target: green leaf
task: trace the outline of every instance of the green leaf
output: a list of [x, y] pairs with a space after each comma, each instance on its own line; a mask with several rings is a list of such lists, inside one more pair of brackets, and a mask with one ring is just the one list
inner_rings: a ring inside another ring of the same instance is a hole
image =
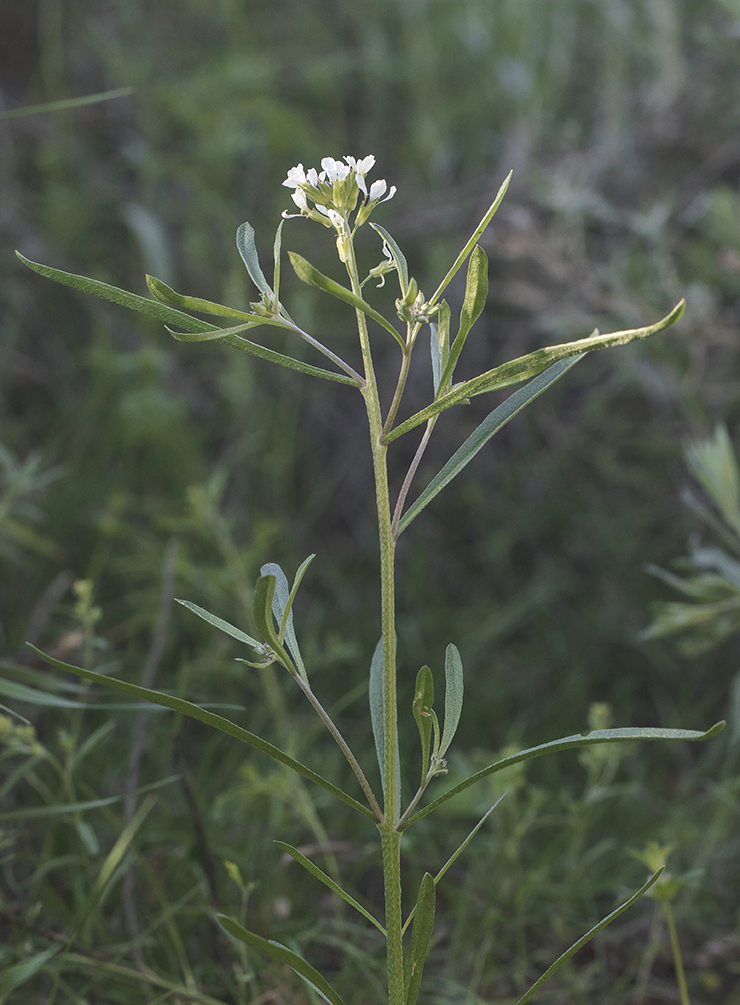
[[667, 316], [652, 326], [600, 335], [596, 333], [586, 338], [572, 342], [543, 348], [504, 364], [453, 388], [438, 398], [428, 406], [395, 428], [383, 440], [388, 443], [450, 407], [476, 395], [503, 388], [535, 376], [557, 361], [587, 352], [619, 345], [623, 345], [635, 340], [646, 338], [668, 328], [680, 318], [685, 308], [685, 301], [681, 300]]
[[190, 316], [168, 305], [137, 295], [102, 282], [48, 267], [31, 261], [16, 251], [17, 257], [32, 270], [45, 277], [105, 300], [121, 305], [164, 322], [175, 324], [189, 332], [196, 333], [214, 331], [216, 327], [207, 322]]
[[685, 455], [688, 468], [710, 497], [726, 522], [736, 534], [740, 535], [740, 474], [732, 443], [725, 426], [718, 423], [713, 436], [705, 439], [690, 441], [685, 448]]
[[387, 931], [375, 918], [372, 914], [368, 911], [349, 894], [339, 886], [336, 882], [293, 846], [281, 841], [275, 841], [274, 843], [308, 871], [313, 876], [328, 887], [332, 891], [343, 899], [373, 924], [385, 936]]
[[431, 874], [425, 873], [422, 879], [415, 907], [415, 917], [409, 949], [406, 957], [404, 969], [405, 997], [405, 1005], [415, 1005], [419, 991], [426, 957], [434, 925], [436, 897], [435, 883]]
[[224, 329], [216, 329], [210, 324], [208, 334], [187, 334], [167, 328], [168, 332], [176, 339], [183, 342], [222, 341], [229, 346], [301, 373], [357, 387], [357, 382], [348, 376], [331, 372], [266, 348], [241, 337], [238, 333], [260, 325], [275, 326], [292, 330], [292, 325], [286, 321], [261, 317], [255, 322]]
[[96, 673], [92, 671], [71, 665], [47, 655], [28, 642], [28, 647], [47, 663], [85, 679], [168, 708], [202, 722], [262, 752], [328, 791], [333, 795], [370, 819], [375, 819], [371, 810], [318, 774], [268, 742], [222, 717], [186, 700]]
[[263, 574], [258, 579], [255, 585], [253, 604], [253, 614], [255, 625], [267, 643], [287, 669], [292, 672], [295, 668], [293, 662], [284, 647], [279, 640], [273, 624], [274, 597], [277, 583], [276, 575], [270, 574]]
[[405, 344], [399, 333], [388, 321], [361, 298], [345, 287], [325, 276], [321, 273], [303, 257], [296, 253], [288, 252], [290, 260], [297, 277], [305, 283], [327, 292], [365, 314], [386, 329], [400, 344], [405, 350]]
[[417, 674], [412, 710], [420, 735], [422, 757], [421, 776], [421, 784], [424, 785], [427, 777], [432, 729], [432, 708], [434, 700], [434, 688], [432, 672], [428, 666], [423, 666]]
[[0, 996], [5, 996], [29, 980], [44, 967], [47, 962], [60, 950], [60, 946], [56, 945], [48, 948], [27, 958], [21, 962], [5, 968], [0, 974]]
[[409, 285], [409, 280], [408, 267], [406, 259], [397, 243], [387, 230], [381, 226], [371, 222], [370, 225], [383, 239], [389, 250], [399, 277], [399, 283], [402, 297], [406, 295]]
[[602, 743], [665, 740], [703, 741], [718, 735], [724, 728], [726, 724], [723, 719], [705, 732], [680, 729], [668, 729], [656, 727], [595, 730], [585, 734], [576, 734], [520, 751], [492, 764], [466, 779], [417, 812], [406, 821], [404, 828], [426, 816], [444, 803], [480, 780], [517, 763], [547, 754]]
[[288, 618], [292, 616], [292, 607], [298, 590], [305, 574], [309, 566], [315, 557], [315, 554], [311, 554], [300, 566], [297, 571], [294, 580], [280, 624], [279, 638], [282, 640], [284, 635]]
[[[369, 700], [372, 726], [381, 778], [381, 783], [385, 794], [385, 733], [386, 727], [385, 718], [384, 683], [384, 666], [383, 643], [382, 637], [374, 652], [372, 659], [369, 680]], [[401, 796], [400, 773], [400, 754], [397, 753], [396, 771], [397, 775], [397, 804], [396, 813], [400, 813]], [[394, 724], [397, 732], [397, 723]], [[396, 748], [398, 752], [398, 742]]]
[[664, 871], [664, 867], [660, 867], [634, 895], [603, 919], [559, 957], [518, 1001], [515, 1005], [524, 1005], [549, 978], [582, 947], [645, 894], [657, 881]]
[[[127, 794], [123, 794], [98, 799], [74, 803], [30, 807], [22, 809], [0, 813], [0, 822], [9, 822], [15, 820], [38, 819], [56, 816], [75, 815], [114, 804], [125, 799]], [[135, 795], [141, 795], [174, 782], [180, 779], [180, 775], [174, 775], [135, 789]]]
[[584, 356], [579, 355], [554, 364], [523, 387], [517, 390], [491, 412], [466, 440], [439, 472], [434, 477], [421, 494], [404, 515], [399, 524], [398, 535], [402, 532], [453, 478], [463, 470], [466, 466], [497, 432], [526, 406], [563, 375]]
[[262, 294], [271, 297], [273, 293], [260, 267], [255, 241], [255, 232], [249, 223], [245, 222], [237, 229], [236, 242], [239, 253], [253, 282]]
[[444, 290], [468, 257], [494, 216], [502, 201], [509, 185], [513, 172], [511, 171], [502, 184], [493, 202], [476, 228], [471, 237], [462, 250], [430, 300], [430, 304], [436, 303]]
[[133, 87], [128, 86], [121, 88], [73, 98], [65, 99], [7, 110], [0, 112], [0, 120], [26, 116], [43, 113], [65, 111], [88, 105], [95, 104], [131, 95], [135, 92]]
[[[67, 699], [51, 693], [26, 686], [17, 682], [0, 679], [0, 695], [29, 704], [45, 707], [92, 710], [104, 710], [112, 712], [148, 710], [154, 712], [159, 710], [153, 707], [148, 709], [139, 703], [109, 702], [97, 703]], [[243, 706], [223, 703], [201, 703], [201, 707], [220, 708], [229, 708], [242, 711]], [[5, 710], [28, 724], [28, 720], [11, 709]]]
[[285, 220], [281, 219], [276, 231], [273, 248], [274, 266], [274, 278], [273, 289], [276, 305], [279, 305], [280, 278], [281, 274], [281, 260], [282, 232]]
[[488, 259], [480, 245], [476, 245], [470, 258], [468, 269], [465, 295], [461, 311], [459, 330], [450, 350], [449, 357], [444, 368], [439, 385], [443, 393], [448, 388], [461, 352], [471, 328], [482, 312], [486, 303], [488, 291]]
[[450, 310], [446, 301], [441, 301], [437, 316], [437, 322], [430, 322], [430, 344], [434, 395], [436, 396], [441, 381], [442, 369], [446, 366], [449, 355]]
[[287, 578], [278, 563], [266, 563], [260, 570], [262, 576], [275, 576], [275, 590], [272, 601], [272, 610], [278, 625], [278, 633], [276, 637], [279, 645], [284, 641], [297, 669], [304, 681], [308, 684], [308, 679], [294, 630], [291, 593]]
[[446, 649], [445, 668], [446, 682], [445, 705], [445, 718], [439, 754], [443, 758], [455, 735], [460, 719], [463, 702], [463, 667], [459, 652], [455, 645], [449, 644]]
[[188, 310], [214, 315], [251, 320], [256, 316], [226, 306], [198, 298], [181, 295], [175, 291], [162, 281], [150, 275], [146, 275], [147, 286], [154, 297], [160, 302]]
[[344, 1005], [343, 999], [339, 995], [328, 983], [322, 975], [306, 961], [295, 953], [279, 943], [265, 939], [247, 930], [234, 919], [222, 914], [218, 914], [217, 919], [221, 925], [229, 934], [253, 948], [271, 957], [289, 965], [300, 976], [326, 1001], [333, 1005]]
[[176, 602], [180, 604], [194, 613], [212, 626], [237, 640], [254, 648], [260, 646], [260, 643], [247, 634], [224, 620], [208, 612], [204, 609], [189, 601], [175, 598]]

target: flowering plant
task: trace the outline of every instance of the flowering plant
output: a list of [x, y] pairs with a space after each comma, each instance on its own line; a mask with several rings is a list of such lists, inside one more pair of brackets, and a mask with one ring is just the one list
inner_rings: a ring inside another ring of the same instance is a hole
[[[651, 336], [671, 326], [683, 313], [683, 300], [663, 319], [647, 327], [601, 334], [542, 348], [491, 368], [473, 378], [455, 384], [455, 371], [472, 327], [485, 309], [488, 289], [488, 259], [479, 242], [505, 195], [509, 177], [429, 300], [420, 290], [396, 241], [382, 225], [369, 223], [381, 241], [382, 260], [361, 280], [355, 255], [354, 238], [378, 206], [396, 193], [383, 179], [366, 184], [375, 157], [323, 158], [320, 171], [293, 166], [283, 184], [290, 189], [298, 214], [284, 213], [275, 236], [273, 282], [269, 284], [258, 261], [253, 228], [246, 222], [237, 231], [237, 248], [261, 297], [248, 312], [178, 293], [156, 278], [146, 277], [153, 300], [20, 258], [39, 274], [162, 320], [176, 339], [189, 342], [217, 341], [310, 376], [350, 386], [362, 396], [366, 407], [375, 484], [380, 553], [381, 634], [369, 670], [370, 712], [382, 787], [376, 792], [355, 755], [317, 696], [299, 648], [293, 615], [295, 598], [313, 555], [300, 565], [291, 584], [278, 564], [264, 564], [254, 589], [253, 620], [260, 640], [186, 600], [179, 602], [212, 625], [253, 649], [251, 665], [280, 664], [308, 700], [349, 763], [359, 786], [359, 799], [278, 748], [223, 717], [184, 700], [40, 655], [54, 666], [200, 720], [258, 750], [320, 786], [367, 819], [378, 830], [384, 879], [385, 915], [383, 923], [297, 849], [280, 842], [279, 846], [383, 933], [386, 942], [389, 1005], [415, 1005], [433, 930], [437, 884], [480, 828], [493, 806], [435, 876], [424, 874], [413, 910], [404, 919], [401, 900], [401, 844], [406, 830], [476, 782], [514, 764], [549, 753], [598, 744], [660, 739], [704, 740], [720, 731], [722, 723], [705, 732], [661, 728], [595, 729], [525, 749], [494, 762], [426, 803], [426, 790], [446, 769], [445, 758], [456, 734], [463, 703], [463, 663], [457, 646], [448, 644], [444, 659], [445, 693], [443, 718], [434, 709], [434, 673], [426, 664], [418, 671], [411, 710], [420, 738], [419, 785], [404, 807], [398, 733], [395, 603], [395, 549], [399, 536], [504, 425], [591, 351]], [[360, 371], [297, 325], [279, 298], [284, 220], [295, 216], [312, 220], [336, 232], [337, 251], [350, 285], [326, 277], [301, 255], [288, 253], [298, 279], [344, 302], [354, 310], [362, 362]], [[440, 414], [469, 398], [514, 385], [523, 385], [492, 410], [413, 502], [406, 505], [415, 475]], [[248, 930], [236, 919], [219, 915], [220, 924], [235, 938], [289, 965], [330, 1005], [343, 1005], [342, 998], [321, 973], [291, 949]], [[422, 331], [428, 331], [431, 365], [430, 400], [423, 408], [399, 422], [398, 418], [413, 353]], [[330, 371], [247, 339], [246, 332], [264, 326], [280, 327], [305, 340], [334, 366]], [[374, 366], [370, 322], [392, 338], [400, 355], [398, 375], [387, 411], [382, 410]], [[423, 432], [393, 505], [389, 489], [388, 450], [394, 441], [423, 425]], [[656, 883], [662, 870], [656, 869], [645, 884], [568, 949], [518, 1001], [523, 1004], [581, 946]], [[371, 305], [362, 290], [374, 278], [381, 286], [392, 273], [397, 283], [396, 318], [388, 319]], [[444, 290], [467, 261], [466, 289], [455, 332]], [[217, 327], [186, 311], [230, 319], [229, 327]]]

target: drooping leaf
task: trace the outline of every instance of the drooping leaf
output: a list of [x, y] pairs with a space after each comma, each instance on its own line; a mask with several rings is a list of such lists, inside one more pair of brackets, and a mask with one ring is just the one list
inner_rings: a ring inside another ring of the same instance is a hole
[[162, 303], [185, 309], [213, 315], [250, 320], [254, 320], [254, 315], [247, 313], [216, 303], [198, 298], [181, 295], [160, 280], [150, 275], [146, 275], [147, 286], [154, 297]]
[[433, 877], [426, 872], [422, 879], [415, 907], [415, 915], [410, 944], [404, 966], [405, 1005], [416, 1005], [426, 957], [434, 925], [436, 897], [436, 892]]
[[554, 364], [523, 387], [517, 390], [491, 412], [466, 440], [428, 485], [418, 498], [409, 508], [399, 523], [398, 534], [402, 532], [456, 475], [460, 473], [493, 436], [527, 405], [562, 376], [584, 356], [578, 355]]
[[308, 679], [295, 634], [293, 619], [291, 593], [287, 578], [278, 563], [267, 563], [261, 567], [261, 576], [275, 576], [275, 590], [272, 600], [272, 610], [278, 625], [277, 641], [280, 645], [283, 641], [294, 661], [296, 668], [307, 684]]
[[451, 644], [446, 648], [445, 669], [446, 684], [445, 703], [445, 718], [439, 753], [439, 757], [444, 757], [455, 735], [460, 719], [463, 702], [463, 667], [459, 652], [455, 646]]
[[494, 200], [448, 272], [431, 298], [430, 304], [435, 304], [447, 286], [468, 257], [491, 221], [501, 203], [508, 188], [513, 172], [510, 172], [502, 184]]
[[272, 291], [260, 267], [255, 240], [255, 231], [249, 223], [245, 222], [237, 229], [236, 240], [237, 248], [251, 278], [261, 294], [272, 297]]
[[386, 930], [375, 917], [344, 890], [329, 876], [293, 846], [281, 841], [275, 841], [274, 843], [308, 871], [313, 876], [328, 887], [331, 891], [343, 899], [373, 924], [385, 936]]
[[439, 386], [443, 394], [448, 387], [469, 332], [485, 307], [488, 291], [488, 259], [480, 245], [476, 245], [470, 257], [466, 283], [466, 290], [461, 312], [459, 330], [451, 347], [448, 359], [443, 370]]
[[657, 334], [674, 324], [682, 315], [686, 303], [682, 299], [667, 316], [651, 326], [601, 335], [597, 333], [580, 340], [543, 348], [501, 365], [446, 392], [429, 405], [396, 427], [383, 440], [388, 443], [450, 407], [477, 395], [506, 387], [532, 378], [557, 361], [592, 351], [625, 344]]
[[417, 674], [414, 694], [413, 707], [413, 715], [419, 731], [421, 746], [421, 784], [423, 785], [426, 780], [429, 764], [430, 747], [432, 730], [432, 719], [431, 715], [434, 699], [434, 688], [432, 672], [428, 666], [423, 666]]
[[412, 815], [404, 824], [404, 828], [426, 816], [444, 803], [483, 778], [520, 762], [547, 754], [601, 743], [668, 740], [703, 741], [718, 735], [724, 728], [726, 723], [723, 719], [705, 732], [680, 729], [668, 729], [656, 727], [595, 730], [585, 734], [576, 734], [520, 751], [490, 765], [466, 779]]
[[409, 280], [408, 267], [406, 259], [397, 243], [385, 228], [372, 222], [369, 224], [383, 239], [392, 257], [393, 262], [399, 277], [399, 283], [402, 297], [405, 296], [409, 286]]
[[89, 670], [71, 665], [46, 654], [28, 642], [30, 649], [48, 664], [99, 684], [160, 705], [200, 721], [257, 749], [328, 791], [334, 796], [374, 821], [374, 815], [370, 809], [309, 768], [268, 742], [220, 716], [183, 699], [99, 674]]
[[258, 647], [261, 644], [256, 640], [244, 632], [222, 619], [208, 612], [204, 609], [189, 601], [175, 598], [176, 602], [180, 604], [197, 615], [209, 624], [214, 627], [237, 640], [254, 648]]
[[[371, 721], [383, 790], [385, 794], [385, 737], [386, 733], [385, 712], [385, 701], [383, 640], [381, 638], [374, 652], [371, 663], [369, 682], [369, 700], [371, 715]], [[398, 751], [398, 742], [396, 737], [397, 761], [396, 766], [397, 783], [396, 788], [397, 802], [396, 813], [400, 813], [401, 798], [400, 769], [400, 755]], [[393, 724], [397, 734], [397, 722]]]
[[[273, 617], [274, 607], [273, 603], [277, 582], [276, 576], [271, 574], [262, 575], [258, 579], [255, 585], [253, 604], [253, 616], [255, 624], [265, 640], [287, 669], [293, 670], [294, 666], [289, 654], [279, 640], [273, 624]], [[287, 595], [287, 579], [285, 586]]]
[[645, 894], [657, 881], [664, 871], [664, 867], [660, 867], [634, 895], [603, 919], [583, 936], [555, 961], [518, 1001], [515, 1005], [524, 1005], [548, 979], [556, 973], [558, 969], [582, 947]]
[[262, 953], [289, 965], [300, 976], [330, 1005], [344, 1005], [344, 1001], [319, 972], [300, 956], [279, 943], [265, 939], [249, 931], [234, 919], [222, 914], [218, 914], [217, 919], [221, 925], [230, 935]]
[[391, 324], [365, 301], [350, 290], [321, 273], [303, 257], [293, 252], [288, 252], [291, 263], [296, 274], [303, 282], [327, 292], [365, 314], [383, 327], [405, 348], [405, 344], [401, 336]]

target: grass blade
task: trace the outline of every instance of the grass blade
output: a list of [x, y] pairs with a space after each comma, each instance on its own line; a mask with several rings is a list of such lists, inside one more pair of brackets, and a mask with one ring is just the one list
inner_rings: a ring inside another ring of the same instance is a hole
[[434, 924], [436, 900], [436, 891], [433, 877], [426, 872], [422, 879], [414, 911], [415, 917], [410, 944], [405, 963], [405, 1005], [415, 1005], [418, 995], [422, 978], [424, 965], [430, 942]]
[[399, 524], [398, 533], [402, 532], [453, 478], [462, 471], [465, 467], [497, 432], [526, 406], [563, 375], [583, 357], [579, 355], [554, 364], [527, 384], [524, 388], [518, 389], [488, 415], [486, 419], [479, 425], [432, 480], [404, 515]]
[[0, 120], [21, 117], [43, 113], [56, 112], [70, 110], [80, 107], [104, 102], [131, 95], [135, 92], [133, 87], [129, 86], [121, 88], [78, 97], [66, 99], [13, 109], [0, 112]]
[[399, 333], [388, 321], [361, 298], [345, 287], [322, 274], [303, 257], [293, 252], [288, 252], [291, 263], [296, 274], [303, 282], [327, 292], [365, 314], [386, 329], [400, 344], [405, 350], [405, 344]]
[[301, 865], [313, 876], [328, 887], [331, 891], [339, 896], [368, 920], [385, 936], [387, 931], [376, 918], [343, 889], [329, 876], [293, 846], [281, 841], [275, 841], [274, 843]]
[[32, 978], [59, 950], [60, 946], [53, 946], [3, 970], [0, 974], [0, 998], [5, 996]]
[[[34, 807], [0, 813], [0, 822], [9, 822], [15, 820], [35, 819], [72, 814], [76, 814], [108, 806], [124, 800], [127, 796], [123, 794], [82, 802]], [[134, 795], [138, 796], [174, 782], [180, 779], [180, 775], [174, 775], [153, 783], [150, 783], [135, 790]]]
[[582, 947], [620, 915], [630, 907], [649, 890], [660, 877], [666, 867], [661, 866], [637, 892], [585, 934], [554, 962], [526, 993], [519, 999], [516, 1005], [524, 1005], [555, 972]]
[[249, 931], [235, 920], [220, 913], [217, 918], [222, 927], [232, 936], [263, 953], [288, 965], [312, 987], [330, 1005], [344, 1005], [344, 1001], [319, 972], [301, 957], [284, 946], [271, 940], [267, 940]]
[[718, 735], [724, 728], [726, 724], [723, 719], [705, 732], [680, 729], [667, 729], [658, 727], [597, 730], [584, 734], [576, 734], [520, 751], [492, 764], [466, 779], [420, 810], [403, 823], [402, 830], [427, 815], [444, 803], [480, 780], [490, 775], [517, 763], [546, 754], [602, 743], [666, 740], [704, 741]]
[[375, 816], [370, 809], [303, 764], [273, 745], [221, 716], [206, 710], [186, 700], [95, 673], [95, 672], [71, 665], [47, 655], [31, 644], [26, 644], [43, 660], [53, 666], [102, 685], [160, 705], [200, 721], [262, 752], [318, 785], [354, 809], [373, 820]]

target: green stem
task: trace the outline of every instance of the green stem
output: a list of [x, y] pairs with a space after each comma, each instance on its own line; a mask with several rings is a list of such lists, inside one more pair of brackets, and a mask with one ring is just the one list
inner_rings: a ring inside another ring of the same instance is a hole
[[[385, 894], [387, 942], [387, 963], [389, 998], [390, 1005], [404, 1005], [404, 989], [401, 900], [400, 849], [401, 834], [397, 832], [399, 791], [396, 767], [398, 755], [397, 736], [397, 704], [395, 646], [395, 598], [394, 575], [395, 540], [392, 532], [387, 467], [387, 448], [382, 442], [383, 421], [365, 314], [357, 310], [357, 321], [365, 373], [365, 383], [361, 390], [365, 401], [368, 418], [375, 480], [379, 533], [381, 573], [381, 602], [385, 727], [384, 750], [384, 818], [379, 827], [381, 836]], [[347, 230], [345, 261], [353, 292], [360, 296], [360, 283], [352, 241]]]
[[662, 904], [665, 914], [670, 937], [676, 975], [680, 997], [681, 1005], [690, 1005], [687, 986], [678, 936], [671, 908], [668, 900], [663, 900]]

